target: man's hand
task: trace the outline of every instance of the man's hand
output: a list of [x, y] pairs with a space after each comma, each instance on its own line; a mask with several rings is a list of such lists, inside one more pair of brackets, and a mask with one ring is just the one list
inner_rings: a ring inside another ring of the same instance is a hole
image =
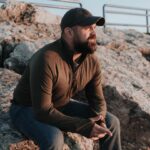
[[106, 127], [105, 123], [97, 124], [96, 122], [100, 121], [102, 119], [101, 115], [99, 116], [97, 116], [89, 119], [93, 122], [95, 122], [95, 123], [91, 132], [90, 136], [93, 140], [97, 140], [101, 138], [102, 138], [107, 134], [110, 136], [112, 136], [112, 134], [110, 130]]

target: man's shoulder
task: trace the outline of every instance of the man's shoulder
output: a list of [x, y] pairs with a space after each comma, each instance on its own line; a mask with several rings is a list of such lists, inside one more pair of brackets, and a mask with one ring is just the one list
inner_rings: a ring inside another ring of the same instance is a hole
[[53, 54], [55, 51], [55, 53], [60, 50], [61, 46], [61, 44], [60, 39], [57, 40], [52, 42], [46, 45], [39, 50], [42, 51], [44, 53], [48, 53]]
[[87, 56], [88, 60], [94, 63], [99, 63], [100, 61], [100, 60], [97, 56], [95, 52], [94, 54], [90, 54]]
[[46, 45], [40, 49], [35, 53], [35, 58], [36, 56], [39, 57], [54, 57], [54, 58], [59, 56], [59, 52], [61, 48], [61, 45], [60, 40], [55, 40], [57, 41], [54, 41]]
[[59, 62], [61, 58], [59, 53], [60, 53], [61, 48], [60, 48], [61, 46], [59, 40], [55, 41], [51, 43], [46, 45], [42, 48], [37, 51], [32, 57], [30, 60], [30, 64], [33, 64], [37, 63], [37, 64], [41, 62], [44, 63], [49, 64], [53, 64], [58, 62], [58, 60]]

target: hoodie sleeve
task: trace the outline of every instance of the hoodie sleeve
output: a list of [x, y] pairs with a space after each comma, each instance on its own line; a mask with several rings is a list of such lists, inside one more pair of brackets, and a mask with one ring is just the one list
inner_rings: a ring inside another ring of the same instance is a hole
[[106, 104], [105, 99], [103, 94], [101, 76], [101, 71], [100, 62], [99, 64], [97, 57], [95, 60], [94, 58], [94, 62], [93, 65], [94, 63], [93, 69], [94, 67], [94, 73], [92, 79], [90, 81], [87, 85], [85, 89], [86, 95], [88, 99], [90, 105], [92, 109], [95, 113], [97, 115], [101, 115], [105, 118], [107, 107], [106, 109]]

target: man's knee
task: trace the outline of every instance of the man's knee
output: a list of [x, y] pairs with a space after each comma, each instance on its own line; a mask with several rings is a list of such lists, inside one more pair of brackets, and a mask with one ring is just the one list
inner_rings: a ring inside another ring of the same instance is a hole
[[57, 129], [53, 130], [53, 134], [52, 132], [49, 136], [44, 137], [46, 138], [42, 140], [44, 141], [40, 143], [40, 149], [43, 150], [62, 150], [63, 148], [64, 142], [64, 138], [63, 134], [60, 130], [56, 128]]
[[120, 128], [120, 122], [118, 118], [119, 117], [113, 116], [112, 123], [113, 127], [116, 128], [114, 127]]
[[107, 127], [111, 129], [109, 130], [119, 130], [120, 132], [120, 122], [118, 118], [114, 115], [110, 113], [108, 113], [106, 117], [107, 117], [106, 120]]

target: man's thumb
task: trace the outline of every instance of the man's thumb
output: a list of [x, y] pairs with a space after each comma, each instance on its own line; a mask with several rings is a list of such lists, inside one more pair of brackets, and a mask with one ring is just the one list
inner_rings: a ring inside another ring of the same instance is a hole
[[95, 122], [100, 120], [102, 118], [99, 116], [94, 116], [96, 117], [88, 118], [93, 122]]

